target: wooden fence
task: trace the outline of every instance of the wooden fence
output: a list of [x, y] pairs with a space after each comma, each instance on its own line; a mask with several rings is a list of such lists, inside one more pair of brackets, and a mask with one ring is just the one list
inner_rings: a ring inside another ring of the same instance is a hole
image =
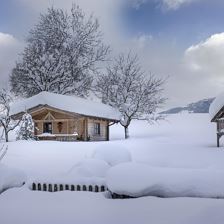
[[56, 184], [38, 183], [34, 183], [33, 181], [31, 188], [31, 190], [36, 191], [41, 191], [54, 192], [66, 190], [75, 191], [81, 191], [98, 192], [103, 192], [108, 190], [106, 186], [102, 185], [79, 185], [61, 184]]

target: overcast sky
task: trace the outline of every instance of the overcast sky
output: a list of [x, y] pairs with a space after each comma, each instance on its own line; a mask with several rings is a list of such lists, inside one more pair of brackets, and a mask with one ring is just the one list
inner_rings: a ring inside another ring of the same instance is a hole
[[45, 12], [47, 8], [51, 6], [69, 9], [73, 2], [79, 4], [83, 10], [89, 13], [93, 13], [99, 19], [106, 42], [111, 45], [113, 55], [131, 50], [132, 51], [138, 53], [145, 71], [160, 77], [165, 77], [169, 76], [168, 82], [165, 87], [165, 94], [169, 98], [166, 107], [182, 105], [201, 99], [215, 96], [221, 92], [224, 88], [224, 1], [220, 0], [112, 0], [78, 0], [74, 1], [70, 0], [0, 0], [0, 85], [6, 85], [11, 69], [18, 58], [20, 53], [25, 45], [25, 39], [29, 30], [38, 20], [39, 14]]

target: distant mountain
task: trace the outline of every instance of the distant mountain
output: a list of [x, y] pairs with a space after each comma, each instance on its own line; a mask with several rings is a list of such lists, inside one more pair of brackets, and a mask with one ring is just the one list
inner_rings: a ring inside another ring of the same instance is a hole
[[184, 111], [188, 111], [190, 113], [208, 113], [209, 111], [210, 104], [212, 103], [215, 98], [208, 98], [210, 99], [205, 99], [186, 105], [188, 106], [182, 107], [178, 107], [172, 108], [168, 110], [162, 112], [159, 114], [174, 114], [179, 113]]

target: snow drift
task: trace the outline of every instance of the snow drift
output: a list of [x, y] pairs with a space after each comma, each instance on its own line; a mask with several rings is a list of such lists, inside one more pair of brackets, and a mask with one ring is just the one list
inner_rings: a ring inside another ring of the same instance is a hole
[[18, 187], [22, 186], [26, 179], [25, 174], [21, 171], [16, 170], [8, 167], [2, 164], [0, 164], [0, 194], [3, 191], [13, 187]]
[[106, 173], [110, 167], [105, 161], [96, 159], [85, 159], [77, 164], [70, 170], [68, 174], [69, 176], [74, 175], [72, 176], [89, 177], [105, 177], [106, 175]]
[[224, 198], [224, 170], [218, 170], [206, 169], [202, 170], [190, 169], [161, 168], [151, 167], [147, 165], [143, 164], [131, 163], [124, 163], [111, 168], [107, 173], [106, 182], [109, 190], [114, 193], [133, 197], [150, 196], [173, 197], [194, 197], [215, 198], [219, 197]]
[[128, 162], [132, 161], [130, 152], [124, 147], [120, 145], [116, 144], [111, 144], [111, 143], [109, 144], [103, 144], [96, 147], [92, 157], [95, 159], [97, 159], [102, 160], [106, 162], [111, 166], [118, 165], [116, 164]]

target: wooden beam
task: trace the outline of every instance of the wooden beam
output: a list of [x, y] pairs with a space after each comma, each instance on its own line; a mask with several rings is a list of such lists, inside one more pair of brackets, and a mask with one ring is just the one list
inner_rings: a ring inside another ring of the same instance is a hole
[[88, 118], [86, 118], [86, 140], [88, 140]]
[[86, 142], [88, 138], [88, 118], [85, 118], [84, 121], [84, 136], [85, 134], [84, 139]]
[[220, 140], [219, 142], [220, 138], [220, 136], [217, 132], [217, 147], [220, 147]]
[[[53, 121], [53, 122], [57, 122], [63, 121], [64, 122], [69, 121], [73, 121], [77, 119], [75, 118], [73, 119], [57, 119], [53, 120]], [[52, 122], [51, 120], [39, 120], [33, 119], [34, 122]]]
[[109, 134], [110, 136], [109, 129], [109, 123], [108, 121], [106, 127], [107, 131], [106, 129], [107, 133], [107, 139], [105, 140], [109, 141]]

